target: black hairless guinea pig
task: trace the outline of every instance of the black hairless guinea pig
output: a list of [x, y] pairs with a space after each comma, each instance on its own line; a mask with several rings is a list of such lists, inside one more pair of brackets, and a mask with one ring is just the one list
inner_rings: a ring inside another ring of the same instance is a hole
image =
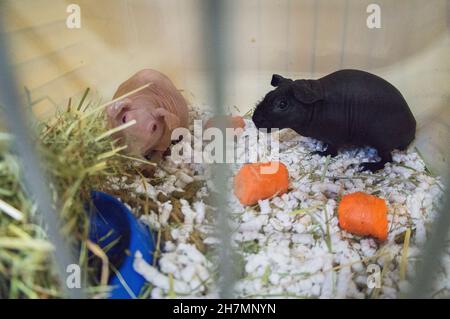
[[374, 163], [361, 163], [361, 170], [375, 171], [384, 167], [385, 163], [392, 161], [391, 151], [395, 149], [404, 150], [415, 139], [416, 121], [405, 100], [399, 91], [387, 81], [375, 75], [360, 70], [341, 70], [316, 80], [295, 80], [286, 79], [279, 75], [274, 74], [271, 83], [276, 89], [268, 93], [257, 106], [253, 116], [253, 120], [257, 128], [277, 129], [290, 128], [304, 136], [315, 138], [324, 142], [327, 146], [325, 151], [316, 153], [324, 156], [328, 155], [335, 156], [340, 148], [355, 146], [359, 147], [368, 146], [375, 148], [381, 160]]

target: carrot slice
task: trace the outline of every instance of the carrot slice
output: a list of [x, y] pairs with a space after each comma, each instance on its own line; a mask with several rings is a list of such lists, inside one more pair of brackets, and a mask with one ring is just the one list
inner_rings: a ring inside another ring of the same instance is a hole
[[288, 191], [289, 175], [286, 167], [282, 162], [274, 161], [276, 162], [256, 163], [244, 164], [237, 174], [234, 179], [234, 193], [243, 205], [254, 205], [260, 200], [283, 194]]
[[382, 199], [376, 196], [361, 192], [357, 192], [345, 195], [344, 195], [338, 207], [338, 217], [340, 227], [351, 233], [362, 236], [372, 236], [382, 241], [387, 240], [388, 231], [387, 208], [386, 202]]
[[228, 128], [243, 128], [245, 127], [245, 123], [244, 119], [240, 116], [217, 116], [211, 118], [207, 121], [205, 125], [205, 129], [213, 127], [219, 127], [220, 122], [225, 122], [225, 126]]

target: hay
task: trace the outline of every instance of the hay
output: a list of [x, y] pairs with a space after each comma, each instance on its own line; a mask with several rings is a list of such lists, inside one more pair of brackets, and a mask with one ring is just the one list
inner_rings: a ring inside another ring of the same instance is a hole
[[[104, 104], [90, 102], [84, 106], [89, 90], [88, 88], [76, 108], [71, 106], [71, 99], [66, 110], [59, 111], [49, 123], [40, 123], [36, 128], [38, 138], [36, 142], [37, 148], [42, 158], [42, 169], [49, 178], [54, 202], [61, 219], [63, 234], [75, 249], [80, 251], [79, 262], [84, 278], [89, 296], [105, 296], [105, 267], [100, 281], [89, 261], [94, 257], [88, 257], [88, 249], [93, 247], [88, 241], [89, 222], [84, 206], [90, 199], [90, 191], [97, 190], [120, 195], [121, 183], [127, 183], [128, 179], [133, 180], [143, 164], [154, 165], [147, 161], [119, 154], [127, 147], [118, 144], [111, 135], [124, 127], [108, 131], [102, 110], [111, 102]], [[26, 195], [20, 183], [20, 171], [16, 157], [10, 153], [5, 145], [12, 139], [7, 133], [0, 133], [0, 298], [54, 298], [63, 297], [59, 290], [54, 271], [49, 260], [52, 245], [48, 242], [46, 235], [37, 218], [36, 209]], [[111, 177], [121, 176], [121, 182], [111, 182]], [[101, 255], [101, 262], [106, 263], [105, 256]]]
[[31, 221], [35, 215], [35, 208], [27, 198], [19, 182], [19, 171], [16, 158], [2, 149], [0, 155], [0, 189], [10, 191], [0, 193], [0, 199], [20, 212], [23, 217], [20, 221], [6, 214], [0, 214], [0, 298], [42, 298], [61, 297], [54, 274], [50, 269], [49, 256], [52, 246], [46, 239], [45, 231], [37, 224]]

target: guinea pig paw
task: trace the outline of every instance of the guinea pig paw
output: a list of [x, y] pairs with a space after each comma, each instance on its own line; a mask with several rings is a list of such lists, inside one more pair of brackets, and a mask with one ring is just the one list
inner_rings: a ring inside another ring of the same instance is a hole
[[321, 157], [328, 156], [335, 157], [337, 155], [337, 151], [327, 149], [323, 151], [315, 151], [310, 153], [313, 155], [318, 155], [323, 156]]
[[382, 162], [367, 162], [365, 163], [361, 163], [359, 166], [359, 172], [369, 171], [373, 173], [374, 173], [379, 170], [384, 168], [384, 163]]

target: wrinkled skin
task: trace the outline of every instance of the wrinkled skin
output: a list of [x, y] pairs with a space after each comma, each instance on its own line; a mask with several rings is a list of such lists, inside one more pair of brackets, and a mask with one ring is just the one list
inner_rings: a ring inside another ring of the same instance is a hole
[[412, 113], [400, 92], [388, 82], [377, 76], [360, 70], [340, 70], [317, 80], [293, 80], [274, 74], [271, 83], [276, 89], [268, 93], [257, 107], [253, 115], [253, 120], [257, 128], [277, 129], [291, 128], [301, 135], [318, 139], [325, 143], [327, 147], [325, 151], [317, 153], [323, 156], [335, 156], [342, 147], [360, 147], [369, 146], [376, 149], [381, 160], [378, 162], [361, 164], [361, 170], [369, 170], [373, 172], [383, 168], [386, 163], [392, 161], [391, 151], [395, 149], [405, 150], [415, 137], [416, 122]]
[[153, 161], [158, 162], [171, 144], [171, 134], [174, 129], [180, 127], [188, 128], [188, 109], [185, 101], [183, 97], [170, 80], [163, 74], [157, 71], [149, 69], [145, 69], [138, 72], [129, 79], [120, 85], [113, 98], [115, 99], [150, 82], [150, 86], [140, 91], [109, 106], [106, 111], [109, 128], [116, 127], [130, 121], [135, 120], [136, 124], [117, 133], [115, 136], [128, 146], [126, 151], [130, 154], [149, 158]]

